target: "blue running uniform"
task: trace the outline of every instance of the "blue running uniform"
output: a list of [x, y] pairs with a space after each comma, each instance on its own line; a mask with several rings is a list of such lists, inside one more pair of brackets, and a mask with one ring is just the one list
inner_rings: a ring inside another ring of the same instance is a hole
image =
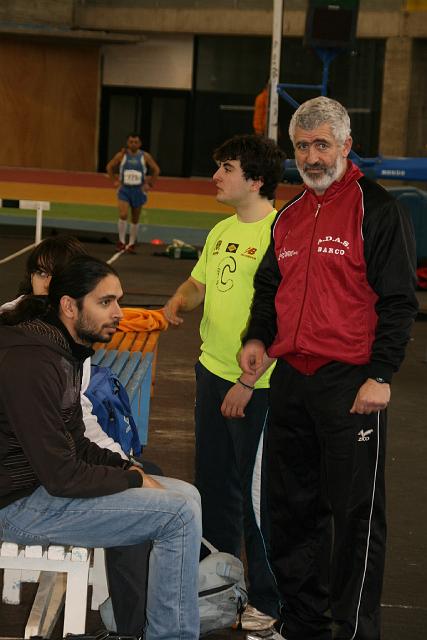
[[125, 153], [120, 164], [119, 175], [121, 185], [118, 191], [118, 199], [129, 203], [132, 208], [136, 208], [144, 205], [147, 200], [147, 196], [142, 189], [147, 169], [144, 159], [144, 153], [138, 149], [137, 154]]

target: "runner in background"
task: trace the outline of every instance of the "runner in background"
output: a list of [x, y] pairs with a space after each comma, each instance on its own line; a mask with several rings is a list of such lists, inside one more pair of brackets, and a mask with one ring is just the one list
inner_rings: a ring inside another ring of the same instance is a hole
[[[119, 212], [118, 229], [119, 239], [117, 245], [118, 249], [134, 254], [137, 239], [141, 209], [147, 200], [146, 190], [153, 187], [160, 172], [159, 166], [149, 153], [141, 150], [141, 137], [135, 133], [130, 133], [127, 139], [126, 148], [121, 149], [108, 163], [106, 169], [109, 176], [113, 181], [115, 187], [119, 187], [117, 194]], [[127, 222], [130, 207], [131, 213], [131, 223], [129, 235], [129, 241], [126, 245]], [[118, 177], [114, 170], [119, 167]], [[146, 174], [149, 169], [149, 175]]]

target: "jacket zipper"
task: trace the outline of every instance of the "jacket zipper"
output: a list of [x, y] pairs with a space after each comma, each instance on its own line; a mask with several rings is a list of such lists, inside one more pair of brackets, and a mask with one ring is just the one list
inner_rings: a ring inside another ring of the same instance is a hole
[[319, 211], [321, 207], [321, 203], [318, 203], [314, 216], [315, 220], [314, 224], [310, 243], [309, 254], [306, 272], [305, 284], [303, 300], [301, 305], [301, 309], [295, 334], [294, 341], [294, 350], [296, 354], [297, 348], [296, 344], [299, 331], [302, 319], [306, 298], [307, 297], [308, 279], [312, 253], [312, 249], [313, 241], [317, 225]]

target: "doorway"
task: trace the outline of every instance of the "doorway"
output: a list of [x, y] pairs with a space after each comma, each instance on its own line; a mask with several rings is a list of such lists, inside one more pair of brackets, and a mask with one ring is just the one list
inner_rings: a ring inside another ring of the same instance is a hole
[[159, 165], [163, 175], [178, 177], [190, 176], [190, 157], [191, 141], [189, 119], [191, 92], [187, 91], [111, 87], [104, 87], [102, 93], [98, 170], [103, 172], [108, 161], [124, 146], [128, 134], [132, 132], [141, 135], [143, 148], [151, 154]]

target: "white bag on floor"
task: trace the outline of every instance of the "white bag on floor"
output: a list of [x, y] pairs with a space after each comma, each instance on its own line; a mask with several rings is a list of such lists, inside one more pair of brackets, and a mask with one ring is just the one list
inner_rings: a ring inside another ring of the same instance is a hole
[[[232, 626], [245, 607], [248, 599], [244, 577], [244, 570], [242, 562], [234, 556], [224, 552], [220, 552], [203, 538], [202, 543], [209, 549], [210, 554], [199, 563], [199, 593], [200, 631], [201, 635]], [[117, 631], [111, 600], [109, 597], [100, 607], [101, 618], [106, 628], [111, 631]]]
[[234, 556], [224, 552], [220, 552], [203, 538], [202, 543], [209, 549], [210, 554], [199, 563], [199, 588], [200, 634], [204, 635], [213, 631], [229, 627], [235, 624], [239, 614], [241, 614], [248, 601], [244, 575], [244, 570], [242, 562]]

